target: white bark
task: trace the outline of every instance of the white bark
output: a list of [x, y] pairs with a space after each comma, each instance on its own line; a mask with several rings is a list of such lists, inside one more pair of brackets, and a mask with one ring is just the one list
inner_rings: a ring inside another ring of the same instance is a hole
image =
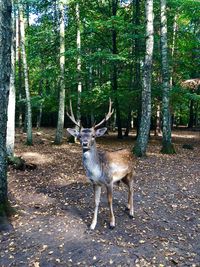
[[7, 155], [12, 156], [14, 153], [15, 133], [15, 97], [16, 99], [15, 90], [15, 45], [14, 35], [15, 29], [15, 25], [14, 21], [15, 21], [14, 11], [12, 17], [13, 21], [12, 19], [13, 26], [12, 24], [13, 31], [13, 35], [11, 47], [11, 66], [10, 85], [9, 93], [8, 108], [8, 113], [7, 128], [6, 145], [7, 151]]
[[20, 21], [20, 25], [21, 41], [21, 47], [23, 64], [24, 74], [25, 89], [26, 97], [26, 121], [27, 125], [26, 129], [27, 135], [27, 145], [32, 145], [32, 112], [31, 108], [30, 91], [29, 87], [28, 70], [27, 59], [26, 55], [25, 38], [25, 30], [23, 12], [21, 4], [19, 8]]
[[143, 156], [145, 155], [148, 142], [150, 128], [151, 118], [151, 87], [152, 65], [153, 54], [154, 40], [154, 35], [153, 21], [154, 17], [153, 12], [153, 0], [146, 0], [146, 50], [143, 69], [142, 92], [142, 102], [141, 115], [141, 119], [138, 136], [135, 148], [134, 147], [135, 154], [139, 156]]
[[162, 144], [163, 144], [162, 151], [164, 153], [170, 153], [171, 145], [172, 147], [171, 140], [171, 118], [169, 106], [170, 105], [169, 100], [170, 83], [169, 82], [169, 72], [168, 53], [168, 49], [167, 30], [167, 26], [166, 5], [166, 0], [160, 0], [161, 16], [161, 50], [162, 80], [162, 113], [163, 117], [162, 124], [162, 133], [163, 131]]
[[172, 44], [171, 52], [172, 64], [171, 70], [170, 83], [171, 88], [173, 84], [173, 61], [175, 49], [176, 36], [178, 24], [177, 23], [178, 16], [176, 13], [174, 17], [173, 29]]
[[78, 93], [77, 110], [77, 121], [80, 122], [81, 118], [80, 108], [81, 104], [81, 96], [82, 90], [81, 73], [81, 54], [80, 56], [81, 48], [81, 39], [80, 22], [80, 12], [79, 5], [77, 2], [76, 6], [76, 10], [77, 28], [77, 51], [78, 55], [77, 60], [77, 65], [78, 83]]
[[59, 1], [60, 21], [59, 25], [60, 31], [60, 90], [59, 105], [58, 118], [56, 134], [55, 141], [56, 144], [61, 144], [63, 136], [63, 132], [65, 111], [65, 85], [64, 81], [65, 67], [65, 25], [64, 17], [65, 19], [64, 8], [64, 4], [63, 0]]

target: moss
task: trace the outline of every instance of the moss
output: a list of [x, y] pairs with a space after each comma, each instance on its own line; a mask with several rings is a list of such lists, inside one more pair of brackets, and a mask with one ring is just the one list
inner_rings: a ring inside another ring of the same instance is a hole
[[33, 146], [33, 144], [32, 143], [27, 141], [25, 144], [28, 146]]
[[0, 217], [4, 217], [5, 216], [10, 217], [16, 213], [16, 210], [13, 208], [8, 200], [4, 201], [6, 202], [0, 204]]
[[163, 144], [163, 146], [160, 152], [163, 154], [176, 154], [176, 152], [173, 144], [169, 143], [170, 144]]
[[25, 160], [20, 157], [12, 156], [8, 156], [7, 158], [8, 164], [12, 165], [15, 169], [21, 170], [25, 170]]
[[60, 141], [56, 140], [51, 144], [58, 146], [62, 145], [64, 143], [62, 142], [58, 142]]
[[145, 153], [142, 153], [141, 149], [137, 146], [135, 146], [132, 151], [135, 156], [138, 157], [144, 157], [145, 155]]

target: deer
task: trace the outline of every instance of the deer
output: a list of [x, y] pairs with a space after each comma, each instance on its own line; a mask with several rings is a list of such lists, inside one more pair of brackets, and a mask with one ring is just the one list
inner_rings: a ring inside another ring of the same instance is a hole
[[101, 187], [105, 186], [107, 190], [107, 196], [109, 208], [110, 218], [110, 227], [112, 230], [115, 226], [115, 218], [113, 210], [113, 187], [115, 183], [120, 183], [121, 180], [128, 188], [128, 203], [127, 208], [129, 211], [129, 215], [132, 219], [134, 215], [133, 198], [133, 191], [134, 169], [133, 162], [134, 164], [134, 158], [132, 152], [127, 149], [122, 149], [115, 151], [111, 152], [105, 151], [99, 151], [96, 146], [96, 138], [102, 136], [106, 133], [107, 129], [106, 127], [98, 128], [107, 121], [112, 115], [114, 111], [112, 108], [112, 102], [110, 98], [109, 105], [109, 109], [103, 120], [89, 128], [85, 128], [81, 126], [81, 122], [76, 120], [73, 111], [71, 101], [70, 102], [70, 114], [67, 110], [67, 115], [71, 120], [79, 128], [67, 128], [68, 133], [69, 133], [73, 136], [79, 140], [82, 147], [82, 159], [86, 174], [89, 180], [93, 184], [94, 192], [94, 198], [95, 206], [93, 219], [89, 229], [94, 230], [97, 224], [97, 220], [98, 210], [100, 202], [101, 191]]

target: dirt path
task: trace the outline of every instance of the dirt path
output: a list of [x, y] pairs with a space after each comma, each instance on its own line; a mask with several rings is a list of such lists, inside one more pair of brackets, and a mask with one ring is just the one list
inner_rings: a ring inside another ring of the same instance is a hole
[[[138, 267], [155, 266], [200, 266], [200, 150], [200, 138], [199, 133], [189, 132], [177, 132], [173, 135], [177, 153], [174, 157], [159, 154], [159, 141], [152, 139], [148, 150], [148, 158], [138, 160], [136, 171], [134, 200], [135, 216], [133, 220], [129, 218], [125, 210], [127, 198], [126, 188], [122, 185], [115, 187], [114, 198], [114, 210], [116, 217], [116, 227], [113, 231], [108, 228], [108, 213], [107, 202], [104, 191], [102, 197], [98, 223], [95, 231], [89, 233], [88, 228], [91, 220], [94, 208], [92, 186], [87, 182], [81, 162], [81, 148], [77, 145], [71, 145], [66, 143], [59, 147], [51, 144], [53, 131], [43, 129], [40, 134], [35, 134], [35, 145], [31, 147], [23, 146], [24, 137], [19, 133], [17, 137], [16, 153], [29, 161], [38, 164], [37, 170], [23, 172], [10, 169], [9, 174], [9, 194], [13, 204], [17, 208], [18, 212], [12, 220], [13, 229], [0, 233], [0, 266], [40, 267], [67, 266], [134, 266]], [[110, 150], [126, 147], [132, 147], [133, 142], [132, 138], [119, 142], [111, 136], [103, 138], [98, 142], [99, 147]], [[181, 148], [184, 142], [194, 144], [194, 150], [188, 150]]]

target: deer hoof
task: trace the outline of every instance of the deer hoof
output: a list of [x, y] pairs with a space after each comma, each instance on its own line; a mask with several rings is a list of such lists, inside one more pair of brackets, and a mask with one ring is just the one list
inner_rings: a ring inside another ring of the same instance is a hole
[[90, 230], [94, 230], [96, 226], [97, 225], [92, 223], [90, 226]]
[[134, 215], [130, 214], [129, 213], [129, 218], [132, 219], [134, 218]]
[[90, 228], [85, 230], [85, 234], [89, 234], [87, 235], [92, 234], [93, 230], [91, 230]]
[[115, 222], [110, 222], [109, 228], [112, 229], [116, 228], [115, 227]]

